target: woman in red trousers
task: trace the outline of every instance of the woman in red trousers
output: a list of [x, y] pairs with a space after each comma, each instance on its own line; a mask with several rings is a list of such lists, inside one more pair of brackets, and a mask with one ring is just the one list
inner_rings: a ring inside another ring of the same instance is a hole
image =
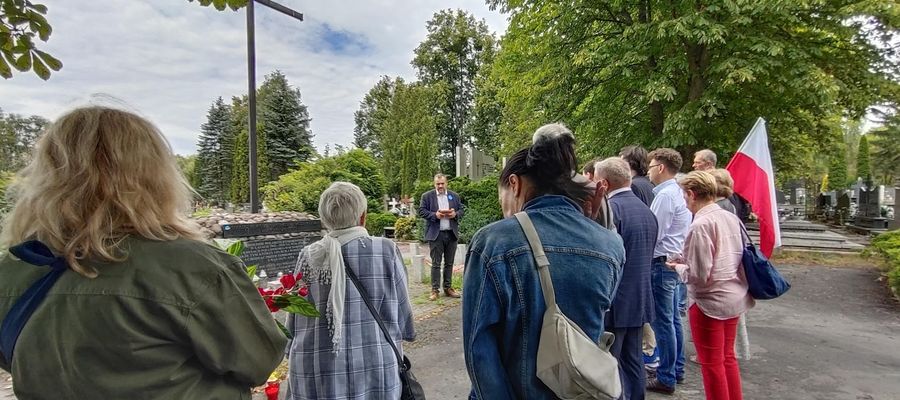
[[695, 215], [684, 244], [684, 254], [678, 262], [668, 262], [668, 266], [676, 271], [687, 284], [690, 327], [697, 352], [707, 400], [742, 400], [742, 393], [740, 373], [734, 350], [734, 344], [739, 316], [754, 306], [754, 301], [748, 292], [748, 286], [741, 264], [743, 241], [741, 223], [734, 214], [719, 207], [715, 202], [717, 190], [715, 178], [707, 172], [693, 171], [678, 181], [683, 190], [688, 209]]

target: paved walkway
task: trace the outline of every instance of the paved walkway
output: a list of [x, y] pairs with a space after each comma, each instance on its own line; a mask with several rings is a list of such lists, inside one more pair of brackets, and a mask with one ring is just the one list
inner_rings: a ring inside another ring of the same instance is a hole
[[[883, 283], [878, 281], [880, 274], [873, 269], [809, 267], [781, 267], [792, 282], [793, 288], [784, 298], [768, 302], [759, 302], [748, 318], [752, 357], [750, 361], [741, 361], [745, 399], [836, 400], [900, 400], [900, 305], [888, 295]], [[461, 307], [455, 307], [417, 327], [420, 340], [416, 344], [406, 347], [417, 374], [429, 398], [448, 399], [465, 399], [469, 390], [462, 349], [460, 319]], [[649, 394], [648, 399], [704, 399], [699, 366], [689, 362], [687, 368], [687, 383], [679, 386], [675, 396]], [[688, 344], [688, 354], [693, 354], [693, 345]]]

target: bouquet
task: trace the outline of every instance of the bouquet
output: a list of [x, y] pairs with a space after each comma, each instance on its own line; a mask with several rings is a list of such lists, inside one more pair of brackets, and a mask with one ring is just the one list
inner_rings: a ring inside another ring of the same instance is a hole
[[[316, 309], [315, 305], [307, 299], [308, 293], [308, 287], [303, 278], [302, 271], [295, 275], [287, 274], [280, 277], [280, 287], [273, 289], [258, 287], [259, 292], [272, 314], [281, 311], [293, 314], [316, 318], [320, 316], [320, 312]], [[239, 240], [227, 246], [225, 251], [239, 258], [244, 250], [244, 243]], [[245, 268], [252, 281], [256, 276], [258, 266], [252, 265]], [[280, 330], [290, 339], [292, 335], [288, 329], [279, 321], [275, 319]]]

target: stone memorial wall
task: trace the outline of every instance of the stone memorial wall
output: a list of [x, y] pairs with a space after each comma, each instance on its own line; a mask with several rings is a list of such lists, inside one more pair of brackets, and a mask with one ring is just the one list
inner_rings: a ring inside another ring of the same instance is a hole
[[255, 214], [245, 213], [227, 213], [223, 211], [218, 211], [207, 217], [195, 219], [205, 230], [209, 238], [217, 238], [241, 240], [245, 246], [241, 259], [248, 265], [256, 265], [270, 277], [293, 271], [299, 253], [307, 245], [321, 238], [322, 223], [309, 214], [296, 212], [264, 213]]

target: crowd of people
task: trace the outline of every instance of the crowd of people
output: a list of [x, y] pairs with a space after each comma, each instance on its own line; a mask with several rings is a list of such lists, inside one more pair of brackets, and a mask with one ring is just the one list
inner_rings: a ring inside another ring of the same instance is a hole
[[[151, 398], [243, 398], [252, 386], [261, 385], [286, 355], [289, 361], [288, 399], [400, 399], [409, 383], [402, 343], [416, 339], [403, 259], [396, 242], [369, 235], [365, 229], [367, 200], [354, 184], [337, 181], [321, 194], [318, 212], [327, 234], [301, 251], [296, 270], [308, 283], [308, 298], [322, 313], [322, 318], [288, 318], [289, 341], [279, 329], [240, 261], [203, 241], [198, 227], [184, 215], [193, 192], [179, 171], [166, 140], [150, 122], [132, 112], [93, 105], [71, 111], [49, 126], [37, 143], [32, 162], [20, 172], [13, 188], [16, 204], [3, 222], [0, 248], [11, 249], [0, 258], [0, 367], [11, 372], [19, 400], [58, 398]], [[562, 124], [548, 124], [535, 131], [532, 144], [509, 157], [501, 172], [497, 188], [504, 218], [479, 230], [468, 244], [462, 294], [450, 287], [460, 220], [466, 211], [461, 197], [447, 188], [447, 176], [435, 175], [434, 190], [422, 196], [419, 214], [425, 221], [432, 262], [431, 297], [462, 297], [463, 352], [473, 399], [556, 399], [559, 388], [548, 383], [548, 374], [564, 380], [569, 372], [540, 370], [552, 348], [541, 342], [554, 334], [545, 323], [549, 315], [546, 288], [553, 287], [553, 307], [593, 343], [601, 343], [610, 331], [615, 338], [601, 347], [618, 361], [618, 372], [609, 374], [617, 397], [643, 400], [647, 391], [672, 394], [685, 379], [684, 316], [688, 319], [707, 400], [741, 400], [741, 379], [734, 347], [739, 317], [754, 306], [740, 264], [743, 241], [740, 215], [747, 205], [734, 200], [729, 172], [716, 168], [716, 155], [707, 149], [696, 153], [692, 172], [681, 175], [682, 155], [670, 148], [625, 147], [618, 156], [591, 161], [577, 174], [574, 134]], [[44, 265], [68, 270], [50, 279]], [[522, 217], [530, 220], [537, 238], [530, 236]], [[542, 281], [541, 268], [549, 268], [549, 281]]]

